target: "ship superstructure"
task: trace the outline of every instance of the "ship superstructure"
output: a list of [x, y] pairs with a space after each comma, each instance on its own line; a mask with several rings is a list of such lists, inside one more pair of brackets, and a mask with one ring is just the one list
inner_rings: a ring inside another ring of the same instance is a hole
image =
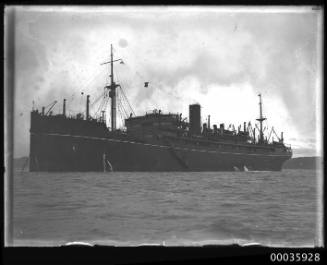
[[[48, 106], [48, 111], [33, 109], [31, 113], [30, 144], [30, 171], [208, 171], [281, 170], [282, 164], [292, 156], [291, 146], [284, 145], [283, 132], [279, 138], [272, 127], [269, 136], [264, 136], [263, 123], [267, 118], [263, 117], [261, 93], [259, 96], [259, 126], [252, 127], [251, 123], [245, 123], [236, 129], [233, 124], [225, 128], [225, 124], [211, 125], [209, 115], [206, 123], [201, 124], [201, 107], [198, 103], [189, 106], [189, 121], [179, 113], [164, 113], [160, 110], [155, 110], [139, 117], [132, 113], [124, 121], [126, 130], [117, 129], [116, 119], [117, 115], [117, 89], [121, 86], [114, 81], [114, 62], [124, 63], [122, 59], [114, 59], [112, 44], [111, 46], [110, 61], [102, 64], [110, 64], [110, 84], [105, 86], [105, 96], [110, 98], [111, 115], [109, 128], [106, 123], [104, 110], [99, 118], [93, 118], [90, 114], [90, 94], [86, 98], [86, 115], [80, 114], [73, 116], [66, 115], [66, 99], [64, 99], [62, 113], [55, 115], [50, 111], [56, 101]], [[277, 137], [278, 141], [269, 141], [272, 133]]]

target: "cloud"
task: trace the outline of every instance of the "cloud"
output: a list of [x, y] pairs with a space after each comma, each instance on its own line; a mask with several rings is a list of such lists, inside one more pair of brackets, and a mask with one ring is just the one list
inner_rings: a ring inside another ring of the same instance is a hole
[[316, 150], [311, 148], [298, 148], [293, 146], [292, 149], [293, 153], [293, 157], [305, 157], [318, 156], [322, 156], [322, 154]]
[[[110, 9], [105, 13], [103, 9], [66, 11], [54, 7], [52, 11], [46, 12], [36, 8], [19, 8], [16, 26], [16, 76], [15, 152], [24, 155], [28, 150], [29, 112], [34, 99], [39, 107], [47, 105], [54, 100], [60, 101], [54, 109], [60, 111], [60, 103], [63, 98], [67, 98], [68, 109], [75, 113], [84, 109], [84, 101], [79, 92], [91, 93], [91, 101], [101, 94], [108, 79], [108, 67], [99, 64], [109, 59], [110, 43], [114, 44], [115, 57], [123, 58], [125, 65], [117, 65], [115, 69], [115, 77], [122, 85], [137, 113], [141, 114], [152, 108], [160, 108], [166, 111], [178, 111], [188, 116], [188, 103], [199, 102], [203, 107], [203, 115], [210, 114], [220, 120], [238, 123], [256, 117], [258, 112], [257, 92], [263, 93], [264, 112], [268, 117], [267, 123], [280, 131], [285, 131], [286, 139], [297, 138], [310, 139], [315, 137], [316, 115], [321, 108], [316, 106], [316, 80], [321, 78], [317, 61], [319, 54], [317, 47], [317, 23], [319, 13], [308, 10], [304, 12], [284, 13], [218, 12], [214, 9], [204, 11], [200, 8], [190, 10], [162, 9]], [[145, 80], [150, 82], [149, 88], [144, 87]]]
[[128, 46], [128, 44], [127, 40], [123, 39], [120, 39], [119, 42], [119, 46], [122, 48], [124, 48]]

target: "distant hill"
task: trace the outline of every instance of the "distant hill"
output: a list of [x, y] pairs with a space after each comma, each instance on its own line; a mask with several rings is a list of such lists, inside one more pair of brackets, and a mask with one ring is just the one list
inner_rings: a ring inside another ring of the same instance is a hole
[[[317, 163], [322, 166], [323, 160], [321, 157], [296, 157], [298, 158], [293, 158], [287, 161], [283, 164], [283, 169], [316, 169], [317, 167]], [[14, 158], [14, 167], [15, 169], [22, 170], [24, 166], [24, 170], [28, 170], [29, 163], [28, 159], [30, 159], [27, 157], [22, 157], [18, 158]]]
[[29, 157], [22, 157], [18, 158], [14, 158], [14, 162], [13, 165], [14, 169], [22, 170], [24, 166], [24, 170], [28, 170], [29, 164], [29, 160], [28, 162]]
[[321, 157], [296, 157], [298, 158], [293, 158], [287, 161], [283, 164], [283, 169], [316, 169], [317, 167], [317, 165], [322, 166], [323, 160]]

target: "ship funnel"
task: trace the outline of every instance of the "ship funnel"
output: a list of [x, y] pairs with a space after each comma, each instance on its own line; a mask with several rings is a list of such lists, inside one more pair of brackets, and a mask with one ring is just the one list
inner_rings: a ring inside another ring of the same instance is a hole
[[89, 120], [89, 101], [90, 95], [87, 95], [86, 108], [86, 120]]
[[63, 102], [63, 116], [66, 116], [66, 99], [64, 99]]
[[192, 104], [194, 105], [189, 105], [189, 111], [190, 129], [190, 133], [193, 134], [201, 134], [201, 106], [198, 104]]
[[283, 132], [281, 132], [281, 140], [280, 140], [283, 144], [284, 139], [283, 136]]
[[208, 115], [208, 128], [210, 131], [210, 115]]
[[244, 122], [244, 134], [246, 131], [246, 122]]
[[46, 114], [45, 113], [45, 107], [42, 107], [42, 115]]

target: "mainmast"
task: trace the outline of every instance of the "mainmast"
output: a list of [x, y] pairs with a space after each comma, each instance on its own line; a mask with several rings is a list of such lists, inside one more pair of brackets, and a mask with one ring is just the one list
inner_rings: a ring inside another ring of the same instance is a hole
[[261, 94], [257, 95], [259, 96], [259, 105], [260, 115], [258, 119], [255, 119], [260, 122], [260, 126], [259, 139], [259, 143], [263, 143], [263, 121], [267, 119], [263, 117], [262, 112], [262, 103]]

